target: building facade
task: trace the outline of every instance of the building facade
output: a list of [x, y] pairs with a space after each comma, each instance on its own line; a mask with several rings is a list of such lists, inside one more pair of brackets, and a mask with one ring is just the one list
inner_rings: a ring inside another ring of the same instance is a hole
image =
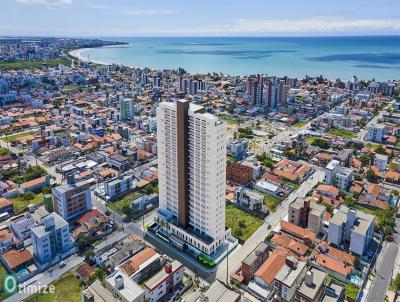
[[42, 219], [42, 224], [31, 229], [31, 234], [33, 249], [33, 253], [36, 258], [41, 264], [55, 258], [57, 255], [62, 254], [70, 250], [73, 246], [69, 230], [69, 224], [54, 212]]
[[91, 201], [91, 193], [90, 188], [91, 180], [86, 180], [75, 183], [73, 176], [70, 176], [67, 181], [67, 184], [57, 187], [52, 190], [54, 211], [61, 216], [64, 220], [68, 221], [75, 218], [84, 213], [88, 210], [92, 208]]
[[228, 232], [225, 229], [225, 188], [226, 174], [225, 170], [226, 160], [226, 125], [218, 120], [215, 116], [205, 112], [204, 108], [190, 103], [186, 100], [179, 100], [174, 103], [164, 102], [157, 109], [157, 128], [159, 183], [159, 217], [168, 222], [172, 234], [179, 237], [192, 246], [207, 254], [211, 254], [226, 238]]

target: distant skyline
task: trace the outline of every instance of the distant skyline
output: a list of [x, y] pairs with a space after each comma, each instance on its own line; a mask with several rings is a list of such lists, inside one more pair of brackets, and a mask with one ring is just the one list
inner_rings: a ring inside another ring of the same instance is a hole
[[1, 0], [1, 8], [0, 35], [53, 36], [94, 36], [123, 37], [146, 36], [307, 36], [352, 35], [400, 35], [400, 0], [341, 0], [331, 1], [309, 0], [305, 1], [291, 0], [282, 1], [256, 0], [249, 2], [241, 0], [205, 0], [199, 1], [169, 0], [155, 0], [151, 1], [137, 0]]

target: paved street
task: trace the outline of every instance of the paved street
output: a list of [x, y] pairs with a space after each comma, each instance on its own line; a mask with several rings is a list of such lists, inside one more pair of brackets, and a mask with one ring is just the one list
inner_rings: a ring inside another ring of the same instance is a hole
[[[314, 174], [302, 184], [298, 190], [294, 192], [286, 199], [282, 202], [275, 212], [267, 216], [265, 223], [240, 247], [238, 247], [229, 255], [228, 264], [228, 275], [236, 270], [244, 259], [260, 242], [264, 240], [267, 236], [280, 221], [284, 217], [287, 215], [288, 207], [290, 203], [298, 197], [305, 197], [306, 195], [317, 183], [322, 181], [324, 177], [324, 173], [317, 169]], [[216, 278], [222, 282], [226, 282], [226, 275], [227, 273], [226, 258], [219, 265]], [[273, 227], [268, 231], [268, 223]]]
[[397, 262], [396, 258], [398, 254], [400, 241], [400, 219], [396, 219], [396, 231], [394, 234], [394, 242], [384, 242], [382, 249], [378, 257], [377, 262], [375, 267], [376, 271], [376, 274], [372, 284], [367, 295], [366, 301], [369, 302], [383, 301], [390, 284], [392, 277], [393, 270], [396, 262]]
[[[53, 268], [43, 273], [37, 275], [21, 285], [22, 289], [25, 285], [26, 287], [30, 286], [30, 287], [34, 286], [38, 288], [48, 285], [56, 280], [61, 276], [70, 270], [83, 262], [84, 258], [76, 255], [73, 255], [68, 258], [64, 260], [66, 266], [60, 269], [58, 265], [53, 266]], [[22, 301], [28, 297], [33, 293], [31, 292], [25, 292], [21, 292], [16, 294], [2, 301], [5, 302], [17, 302]]]
[[[43, 168], [50, 175], [54, 178], [56, 183], [61, 183], [62, 178], [61, 174], [56, 172], [55, 167], [56, 166], [49, 166], [45, 165], [38, 159], [31, 155], [24, 155], [24, 160], [26, 160], [27, 164], [34, 166], [37, 164]], [[5, 143], [1, 138], [0, 141], [0, 147], [7, 148], [13, 153], [17, 155], [24, 151], [19, 149], [20, 148], [13, 147], [9, 144]]]

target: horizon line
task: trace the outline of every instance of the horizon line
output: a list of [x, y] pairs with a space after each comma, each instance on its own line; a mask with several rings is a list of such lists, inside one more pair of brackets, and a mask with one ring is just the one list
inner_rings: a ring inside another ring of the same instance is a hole
[[400, 33], [398, 34], [341, 34], [305, 35], [290, 35], [292, 34], [284, 35], [134, 35], [130, 36], [106, 35], [67, 35], [69, 34], [61, 35], [0, 35], [0, 39], [3, 38], [79, 38], [83, 39], [116, 38], [319, 38], [342, 37], [344, 38], [349, 37], [400, 37]]

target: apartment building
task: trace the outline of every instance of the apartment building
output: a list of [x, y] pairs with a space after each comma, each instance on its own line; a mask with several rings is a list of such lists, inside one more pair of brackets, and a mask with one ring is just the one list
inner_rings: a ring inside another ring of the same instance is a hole
[[374, 157], [373, 161], [373, 165], [378, 167], [380, 171], [385, 171], [386, 167], [388, 163], [389, 159], [387, 155], [379, 154], [375, 154]]
[[321, 225], [326, 211], [326, 208], [323, 206], [300, 197], [297, 197], [289, 206], [288, 218], [289, 222], [301, 227], [307, 228], [316, 234], [319, 234]]
[[268, 257], [268, 253], [269, 249], [267, 244], [263, 242], [260, 242], [257, 246], [242, 262], [242, 267], [241, 265], [242, 271], [243, 281], [244, 283], [248, 283], [257, 271]]
[[228, 163], [226, 167], [226, 176], [227, 180], [239, 185], [244, 186], [249, 186], [253, 181], [254, 172], [252, 167], [247, 166], [239, 163]]
[[274, 293], [278, 296], [278, 301], [292, 301], [295, 295], [297, 289], [303, 281], [304, 276], [306, 272], [306, 262], [299, 261], [293, 257], [289, 256], [286, 259], [284, 264], [276, 275], [273, 282], [273, 289]]
[[61, 216], [64, 220], [69, 221], [76, 218], [80, 215], [84, 213], [88, 210], [92, 208], [91, 199], [91, 195], [90, 186], [92, 182], [92, 179], [75, 182], [74, 175], [67, 175], [67, 184], [63, 185], [57, 187], [52, 189], [54, 211]]
[[163, 102], [157, 109], [157, 132], [158, 154], [159, 184], [159, 217], [168, 223], [170, 234], [178, 237], [191, 246], [209, 255], [226, 239], [229, 233], [225, 228], [226, 139], [226, 125], [218, 120], [215, 116], [205, 112], [203, 107], [193, 104], [183, 99], [175, 102]]
[[345, 190], [348, 191], [351, 185], [353, 177], [353, 173], [352, 169], [343, 167], [341, 166], [339, 161], [337, 160], [333, 160], [326, 166], [325, 171], [325, 175], [324, 182], [329, 185], [332, 185], [336, 187], [341, 190]]
[[336, 213], [330, 220], [328, 230], [328, 239], [329, 243], [339, 246], [346, 242], [350, 242], [350, 251], [360, 256], [364, 255], [373, 237], [374, 231], [375, 216], [350, 208], [344, 205], [342, 205]]
[[111, 200], [120, 196], [122, 196], [126, 194], [130, 191], [135, 188], [135, 186], [132, 179], [132, 176], [128, 175], [124, 176], [120, 176], [110, 181], [106, 182], [104, 187], [105, 191], [105, 196], [107, 200]]
[[31, 229], [31, 234], [33, 249], [33, 254], [37, 260], [41, 263], [43, 263], [55, 258], [57, 255], [65, 253], [73, 247], [69, 230], [69, 224], [57, 214], [53, 212], [44, 218], [43, 218], [41, 222], [42, 224]]
[[367, 131], [368, 131], [366, 136], [365, 139], [371, 141], [379, 143], [382, 143], [383, 141], [384, 134], [386, 127], [385, 125], [381, 124], [375, 124], [368, 126]]
[[325, 281], [327, 274], [324, 272], [315, 268], [311, 268], [304, 274], [304, 279], [296, 291], [294, 299], [295, 302], [319, 302], [323, 300], [325, 295]]

